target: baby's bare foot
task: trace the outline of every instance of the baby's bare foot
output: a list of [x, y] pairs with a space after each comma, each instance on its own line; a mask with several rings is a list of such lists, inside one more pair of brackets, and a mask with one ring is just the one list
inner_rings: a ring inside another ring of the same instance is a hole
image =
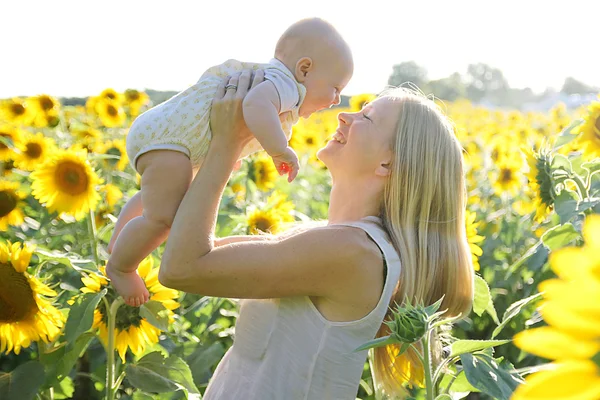
[[116, 290], [123, 298], [126, 304], [134, 307], [138, 307], [147, 302], [149, 298], [149, 293], [141, 277], [135, 272], [126, 272], [120, 271], [115, 268], [111, 267], [110, 263], [107, 263], [106, 272]]

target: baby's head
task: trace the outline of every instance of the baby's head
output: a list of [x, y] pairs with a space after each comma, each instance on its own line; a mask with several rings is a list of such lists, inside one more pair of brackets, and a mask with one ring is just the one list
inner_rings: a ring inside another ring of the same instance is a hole
[[307, 117], [319, 110], [327, 108], [340, 102], [340, 93], [353, 75], [353, 59], [349, 46], [333, 26], [320, 18], [311, 18], [296, 22], [285, 31], [278, 41], [275, 51], [275, 58], [285, 64], [288, 69], [294, 73], [296, 79], [306, 87], [307, 93], [299, 111], [300, 116]]

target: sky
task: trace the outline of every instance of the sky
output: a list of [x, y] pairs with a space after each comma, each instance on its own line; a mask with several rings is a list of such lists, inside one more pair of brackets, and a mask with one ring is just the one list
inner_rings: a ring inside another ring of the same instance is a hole
[[376, 0], [229, 1], [129, 0], [20, 0], [0, 2], [0, 98], [45, 93], [61, 97], [94, 95], [109, 87], [122, 91], [128, 88], [181, 91], [195, 82], [206, 68], [232, 58], [246, 61], [265, 62], [271, 58], [277, 38], [293, 22], [306, 17], [321, 17], [334, 25], [351, 46], [355, 62], [354, 76], [342, 94], [375, 93], [384, 88], [395, 63], [413, 60], [427, 69], [429, 79], [438, 79], [456, 72], [465, 73], [468, 64], [482, 62], [502, 70], [511, 87], [529, 87], [538, 93], [548, 86], [559, 90], [566, 76], [572, 76], [590, 85], [600, 86], [600, 54], [597, 46], [600, 6], [598, 0], [558, 2], [531, 0], [476, 1]]

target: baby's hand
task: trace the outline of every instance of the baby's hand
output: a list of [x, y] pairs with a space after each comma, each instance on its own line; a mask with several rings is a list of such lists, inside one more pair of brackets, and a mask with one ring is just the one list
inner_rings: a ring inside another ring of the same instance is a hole
[[271, 157], [277, 170], [280, 175], [288, 174], [288, 182], [292, 182], [298, 174], [299, 168], [299, 161], [297, 156], [294, 150], [288, 146], [283, 153]]

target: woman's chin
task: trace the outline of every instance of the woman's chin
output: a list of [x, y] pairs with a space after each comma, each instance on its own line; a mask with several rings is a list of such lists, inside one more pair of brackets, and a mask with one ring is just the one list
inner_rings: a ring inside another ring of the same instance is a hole
[[320, 160], [329, 168], [329, 164], [330, 160], [334, 157], [334, 154], [338, 151], [340, 147], [344, 147], [340, 143], [334, 140], [330, 140], [326, 145], [317, 151], [316, 156]]

